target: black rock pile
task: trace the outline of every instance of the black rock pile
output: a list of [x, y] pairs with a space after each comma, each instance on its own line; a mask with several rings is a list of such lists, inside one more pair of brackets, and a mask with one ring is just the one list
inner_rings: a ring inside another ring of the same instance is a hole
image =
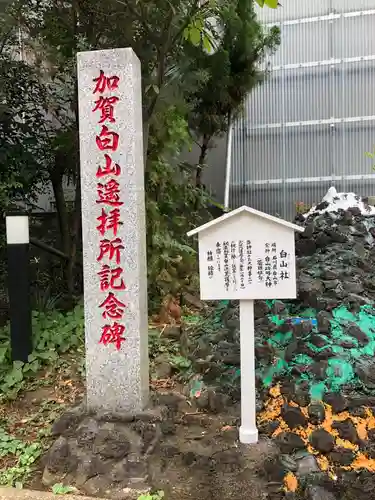
[[305, 220], [301, 215], [299, 219], [305, 227], [305, 233], [296, 235], [297, 275], [298, 299], [303, 306], [308, 306], [321, 310], [331, 310], [340, 305], [345, 305], [351, 309], [355, 309], [362, 305], [373, 304], [375, 299], [375, 217], [363, 215], [357, 206], [344, 211], [330, 212], [310, 216]]

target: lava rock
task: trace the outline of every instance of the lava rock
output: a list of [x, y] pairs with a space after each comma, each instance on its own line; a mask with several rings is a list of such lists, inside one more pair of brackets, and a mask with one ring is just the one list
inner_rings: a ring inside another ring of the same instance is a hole
[[325, 394], [323, 399], [325, 403], [331, 406], [334, 413], [339, 413], [345, 411], [348, 407], [348, 403], [345, 397], [342, 395], [338, 393], [328, 393], [326, 394]]
[[347, 236], [341, 232], [337, 230], [333, 229], [326, 229], [326, 233], [333, 242], [340, 243], [345, 243], [347, 240]]
[[322, 487], [313, 485], [309, 485], [306, 490], [306, 499], [309, 500], [336, 500], [336, 498], [334, 494]]
[[280, 426], [280, 422], [276, 420], [272, 420], [274, 421], [265, 422], [258, 425], [258, 428], [259, 432], [268, 436], [272, 436], [272, 435]]
[[313, 237], [315, 227], [313, 222], [307, 224], [303, 233], [300, 234], [301, 238], [306, 239], [312, 239]]
[[254, 306], [254, 315], [255, 319], [259, 319], [264, 317], [268, 315], [271, 311], [270, 308], [266, 302], [264, 301], [258, 300], [260, 301], [255, 301]]
[[325, 288], [325, 290], [333, 290], [337, 288], [340, 284], [340, 281], [336, 279], [336, 280], [323, 281], [323, 284]]
[[310, 422], [314, 425], [317, 425], [321, 423], [325, 420], [325, 409], [323, 404], [318, 402], [314, 402], [309, 405], [308, 409], [308, 413]]
[[98, 457], [93, 457], [88, 454], [87, 456], [80, 456], [80, 461], [79, 461], [75, 475], [75, 482], [78, 487], [82, 486], [90, 479], [100, 474], [104, 474], [106, 471], [106, 467], [103, 461]]
[[311, 398], [309, 392], [309, 388], [308, 384], [304, 383], [296, 387], [295, 393], [294, 393], [293, 397], [293, 401], [297, 404], [302, 407], [306, 407], [310, 404]]
[[317, 450], [323, 453], [328, 453], [333, 450], [335, 445], [335, 441], [333, 436], [323, 429], [318, 429], [311, 434], [310, 439], [312, 446]]
[[88, 418], [80, 424], [77, 430], [77, 441], [79, 445], [83, 447], [86, 446], [92, 446], [93, 443], [99, 431], [99, 427], [97, 421], [92, 418]]
[[286, 404], [282, 407], [281, 412], [281, 416], [290, 429], [292, 430], [301, 426], [304, 427], [307, 423], [307, 419], [303, 414], [300, 408], [291, 406]]
[[85, 405], [82, 404], [65, 412], [53, 425], [51, 431], [52, 435], [55, 436], [63, 434], [67, 434], [71, 431], [74, 430], [81, 420], [86, 416], [87, 412]]
[[332, 426], [332, 427], [338, 431], [340, 438], [351, 442], [354, 444], [358, 443], [359, 438], [355, 427], [351, 419], [347, 419], [341, 422], [334, 422]]
[[355, 417], [364, 418], [368, 417], [367, 416], [367, 412], [366, 407], [362, 406], [355, 408], [351, 411], [351, 415]]
[[278, 446], [283, 454], [292, 453], [299, 450], [305, 449], [305, 444], [301, 437], [294, 433], [290, 432], [283, 432], [276, 437], [275, 441]]
[[328, 246], [332, 241], [332, 239], [327, 235], [329, 234], [321, 233], [316, 237], [316, 246], [319, 248], [324, 248]]
[[319, 348], [321, 348], [327, 345], [328, 341], [328, 340], [320, 335], [311, 335], [309, 342]]
[[282, 454], [279, 458], [280, 463], [284, 466], [285, 470], [293, 472], [296, 472], [298, 468], [298, 466], [297, 462], [294, 458], [293, 456], [284, 454], [283, 456]]
[[296, 389], [294, 382], [290, 380], [286, 380], [280, 388], [280, 392], [283, 397], [288, 401], [290, 401], [293, 399]]
[[285, 311], [286, 307], [284, 303], [282, 301], [276, 300], [275, 300], [271, 308], [272, 314], [279, 315], [284, 311]]
[[361, 211], [360, 211], [359, 207], [353, 206], [355, 207], [352, 207], [348, 208], [347, 212], [351, 214], [353, 216], [359, 216], [361, 215]]
[[304, 457], [297, 462], [297, 472], [298, 476], [302, 477], [307, 476], [314, 473], [318, 473], [320, 472], [320, 468], [315, 457], [314, 456], [309, 454]]
[[158, 356], [157, 356], [154, 361], [155, 370], [155, 374], [158, 379], [165, 379], [169, 378], [172, 374], [173, 369], [170, 360], [169, 356], [166, 354], [162, 354]]
[[316, 245], [315, 241], [307, 239], [301, 239], [297, 241], [296, 242], [295, 248], [296, 252], [296, 256], [310, 256], [314, 255], [317, 249], [317, 245]]
[[353, 324], [346, 329], [346, 333], [357, 340], [359, 344], [359, 345], [364, 346], [368, 344], [369, 340], [369, 339], [365, 333], [357, 326], [357, 325]]
[[214, 354], [213, 359], [227, 365], [240, 366], [240, 349], [239, 345], [225, 341], [221, 341], [217, 346], [217, 350]]
[[323, 292], [324, 287], [322, 281], [301, 273], [299, 277], [298, 286], [299, 292], [313, 293], [314, 292], [319, 293]]
[[62, 436], [60, 436], [55, 442], [50, 449], [47, 455], [46, 460], [45, 468], [51, 473], [57, 474], [60, 473], [64, 474], [75, 469], [77, 464], [77, 459], [72, 453], [67, 439]]
[[298, 352], [299, 346], [299, 341], [296, 340], [296, 341], [291, 342], [286, 348], [284, 357], [287, 362], [291, 361], [296, 353]]
[[315, 354], [315, 358], [318, 360], [326, 360], [330, 358], [335, 356], [335, 354], [331, 348], [329, 347], [326, 348], [320, 351]]
[[95, 440], [94, 445], [94, 449], [95, 453], [99, 454], [105, 458], [109, 458], [120, 459], [124, 458], [131, 450], [131, 444], [128, 439], [126, 435], [117, 431], [113, 429], [108, 429], [102, 428], [99, 432]]
[[317, 211], [321, 211], [323, 210], [329, 206], [329, 203], [327, 201], [323, 201], [319, 203], [316, 207], [316, 211], [319, 212]]
[[322, 278], [325, 280], [333, 280], [338, 279], [339, 275], [340, 276], [339, 272], [335, 269], [326, 269], [322, 270]]
[[[352, 225], [353, 223], [353, 215], [356, 215], [350, 212], [350, 208], [348, 211], [344, 212], [344, 213], [340, 221], [343, 225]], [[359, 207], [354, 207], [357, 208]]]
[[355, 341], [347, 340], [343, 340], [341, 341], [340, 341], [339, 345], [345, 349], [352, 349], [357, 347], [357, 343]]
[[328, 367], [328, 362], [326, 361], [318, 361], [309, 366], [309, 370], [308, 368], [309, 373], [313, 374], [317, 380], [326, 380], [327, 376], [326, 375], [326, 371]]
[[280, 462], [280, 457], [276, 458], [270, 458], [266, 459], [263, 465], [263, 469], [265, 474], [269, 481], [282, 483], [283, 480], [288, 471], [285, 466], [286, 465]]
[[355, 453], [351, 450], [344, 448], [336, 448], [335, 450], [331, 452], [328, 456], [330, 461], [335, 464], [338, 465], [345, 466], [349, 466], [353, 461], [355, 457]]
[[161, 337], [163, 338], [175, 340], [179, 340], [181, 337], [181, 326], [177, 325], [166, 325], [163, 329], [161, 333]]
[[346, 281], [343, 285], [346, 291], [350, 293], [356, 294], [360, 294], [364, 291], [364, 287], [362, 283], [353, 282], [349, 281]]
[[368, 389], [375, 389], [375, 360], [372, 358], [362, 357], [357, 363], [355, 367], [355, 371], [358, 376], [362, 382], [366, 385]]
[[362, 453], [366, 455], [369, 459], [375, 459], [375, 444], [372, 440], [372, 442], [367, 442], [361, 443], [361, 449]]
[[219, 413], [223, 411], [225, 409], [229, 402], [229, 396], [226, 394], [224, 394], [218, 390], [216, 390], [213, 388], [209, 388], [208, 391], [208, 406], [209, 410], [213, 413]]

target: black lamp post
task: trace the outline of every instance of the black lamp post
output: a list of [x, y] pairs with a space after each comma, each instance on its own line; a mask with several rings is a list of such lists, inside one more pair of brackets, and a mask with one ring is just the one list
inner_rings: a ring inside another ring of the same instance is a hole
[[8, 289], [10, 309], [11, 339], [11, 355], [13, 361], [20, 361], [27, 362], [29, 354], [32, 352], [32, 322], [29, 277], [29, 220], [28, 215], [18, 214], [6, 215], [7, 256], [8, 254]]

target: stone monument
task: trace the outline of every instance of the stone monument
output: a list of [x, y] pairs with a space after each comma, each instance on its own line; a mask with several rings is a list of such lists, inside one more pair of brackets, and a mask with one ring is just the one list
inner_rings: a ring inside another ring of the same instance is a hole
[[137, 412], [142, 410], [148, 403], [149, 384], [146, 248], [145, 211], [141, 89], [141, 70], [139, 60], [130, 48], [82, 52], [77, 55], [78, 79], [83, 245], [87, 399], [89, 410], [111, 412], [122, 411]]

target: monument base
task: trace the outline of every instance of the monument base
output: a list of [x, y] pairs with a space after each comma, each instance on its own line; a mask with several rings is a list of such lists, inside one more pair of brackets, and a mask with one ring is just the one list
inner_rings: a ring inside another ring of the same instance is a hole
[[[261, 445], [251, 450], [251, 468], [247, 459], [249, 454], [244, 447], [238, 446], [238, 408], [230, 413], [198, 411], [197, 398], [192, 399], [177, 393], [154, 393], [150, 399], [150, 409], [135, 414], [124, 412], [103, 412], [95, 413], [88, 411], [86, 405], [81, 405], [67, 411], [51, 426], [55, 440], [42, 462], [44, 467], [42, 482], [47, 488], [59, 483], [74, 487], [82, 494], [119, 500], [135, 500], [146, 491], [164, 491], [167, 498], [221, 498], [222, 491], [232, 491], [233, 484], [237, 484], [240, 476], [243, 488], [241, 499], [252, 498], [253, 490], [260, 483], [256, 477], [257, 471], [263, 468], [264, 461], [274, 458], [280, 451], [270, 440], [264, 440]], [[214, 474], [215, 478], [213, 491], [211, 481], [207, 481]]]

